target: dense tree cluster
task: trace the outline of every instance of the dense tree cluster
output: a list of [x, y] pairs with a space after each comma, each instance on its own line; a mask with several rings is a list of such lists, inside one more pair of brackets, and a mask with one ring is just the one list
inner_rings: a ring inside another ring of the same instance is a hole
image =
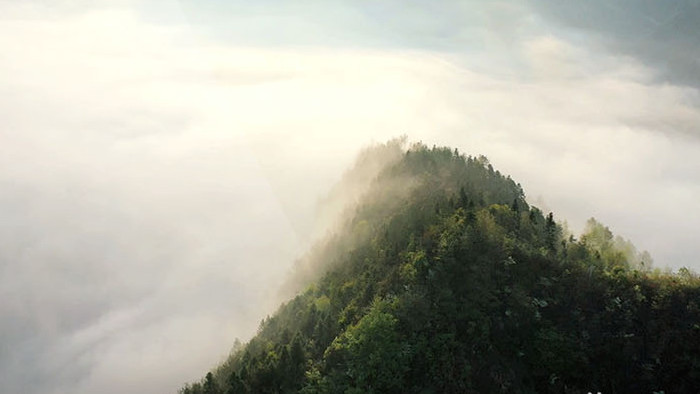
[[548, 214], [528, 205], [520, 186], [494, 169], [484, 157], [466, 157], [446, 148], [431, 148], [418, 144], [382, 171], [342, 229], [317, 249], [314, 268], [321, 273], [316, 281], [262, 322], [257, 336], [199, 382], [184, 386], [181, 393], [580, 393], [595, 392], [610, 393], [695, 392], [700, 386], [700, 280], [686, 269], [675, 275], [651, 269], [649, 257], [593, 219], [579, 240], [569, 234]]

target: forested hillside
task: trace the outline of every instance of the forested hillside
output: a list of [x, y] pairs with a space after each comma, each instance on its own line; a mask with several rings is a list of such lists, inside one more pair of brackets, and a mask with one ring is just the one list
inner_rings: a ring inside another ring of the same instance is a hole
[[588, 393], [696, 393], [700, 387], [700, 279], [684, 268], [677, 275], [653, 269], [648, 254], [638, 252], [630, 242], [615, 236], [604, 226], [591, 218], [583, 235], [576, 238], [560, 225], [554, 216], [529, 205], [519, 184], [495, 170], [484, 157], [463, 156], [453, 149], [418, 145], [405, 150], [394, 140], [375, 152], [402, 151], [382, 169], [336, 231], [314, 248], [299, 266], [297, 276], [305, 285], [299, 293], [262, 322], [257, 335], [199, 382], [186, 385], [181, 393]]

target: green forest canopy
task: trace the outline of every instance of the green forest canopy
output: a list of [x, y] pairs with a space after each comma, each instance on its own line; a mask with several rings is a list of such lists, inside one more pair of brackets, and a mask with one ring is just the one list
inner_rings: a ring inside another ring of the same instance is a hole
[[363, 161], [382, 162], [376, 156], [390, 157], [357, 204], [352, 207], [339, 229], [315, 246], [299, 264], [295, 282], [306, 285], [272, 316], [263, 320], [256, 336], [248, 344], [237, 346], [228, 359], [198, 382], [185, 385], [180, 393], [588, 393], [691, 393], [700, 387], [700, 279], [686, 268], [675, 274], [651, 268], [651, 258], [592, 218], [579, 239], [568, 233], [553, 217], [528, 204], [521, 186], [494, 169], [485, 157], [463, 156], [453, 149], [416, 144], [405, 150], [401, 139], [366, 150], [348, 178], [357, 179]]

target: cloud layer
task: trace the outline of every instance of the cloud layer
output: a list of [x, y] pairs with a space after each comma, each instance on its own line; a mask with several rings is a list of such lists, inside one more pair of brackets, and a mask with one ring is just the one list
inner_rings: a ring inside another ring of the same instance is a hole
[[[524, 4], [483, 6], [472, 16], [474, 27], [442, 30], [430, 17], [418, 25], [417, 11], [409, 8], [381, 30], [376, 24], [388, 10], [349, 6], [299, 6], [287, 20], [281, 10], [238, 5], [232, 19], [257, 14], [256, 28], [274, 32], [253, 40], [245, 30], [202, 30], [211, 12], [188, 3], [158, 2], [159, 13], [141, 3], [126, 1], [98, 7], [78, 2], [65, 5], [0, 3], [0, 117], [0, 292], [0, 380], [7, 393], [171, 392], [224, 358], [233, 339], [250, 337], [261, 319], [277, 305], [276, 290], [314, 233], [316, 204], [366, 144], [406, 134], [413, 140], [454, 146], [470, 154], [486, 154], [498, 169], [522, 183], [532, 202], [543, 203], [578, 231], [592, 215], [652, 254], [658, 265], [700, 267], [694, 233], [700, 224], [700, 215], [692, 208], [700, 193], [700, 96], [693, 84], [660, 82], [656, 66], [626, 52], [602, 51], [576, 32], [545, 24], [546, 14]], [[333, 29], [334, 23], [366, 26], [363, 38]], [[281, 17], [293, 36], [285, 43], [273, 29]], [[305, 23], [319, 16], [331, 18], [309, 30]], [[517, 29], [502, 22], [506, 16], [517, 16]], [[434, 11], [433, 18], [448, 18], [449, 12]], [[471, 49], [456, 50], [461, 43], [475, 43]], [[455, 2], [453, 12], [469, 8]], [[317, 42], [316, 33], [331, 36]]]

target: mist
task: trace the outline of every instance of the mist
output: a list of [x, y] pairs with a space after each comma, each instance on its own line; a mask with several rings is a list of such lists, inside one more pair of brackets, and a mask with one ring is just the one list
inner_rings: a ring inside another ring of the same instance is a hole
[[[391, 1], [386, 11], [342, 2], [322, 6], [254, 5], [209, 3], [116, 1], [102, 2], [0, 2], [0, 293], [0, 381], [6, 393], [172, 392], [225, 358], [236, 337], [245, 341], [280, 301], [278, 291], [299, 259], [350, 201], [327, 196], [356, 196], [369, 175], [349, 194], [333, 189], [364, 147], [406, 134], [409, 141], [452, 146], [469, 155], [486, 154], [494, 167], [522, 184], [530, 202], [552, 211], [579, 234], [591, 215], [653, 256], [656, 266], [700, 268], [695, 235], [700, 224], [700, 213], [692, 209], [700, 193], [700, 95], [685, 71], [697, 65], [685, 57], [667, 68], [647, 59], [654, 50], [625, 44], [613, 28], [570, 26], [567, 13], [528, 3], [453, 2], [446, 9], [410, 7], [399, 13]], [[383, 24], [388, 11], [395, 19]]]

